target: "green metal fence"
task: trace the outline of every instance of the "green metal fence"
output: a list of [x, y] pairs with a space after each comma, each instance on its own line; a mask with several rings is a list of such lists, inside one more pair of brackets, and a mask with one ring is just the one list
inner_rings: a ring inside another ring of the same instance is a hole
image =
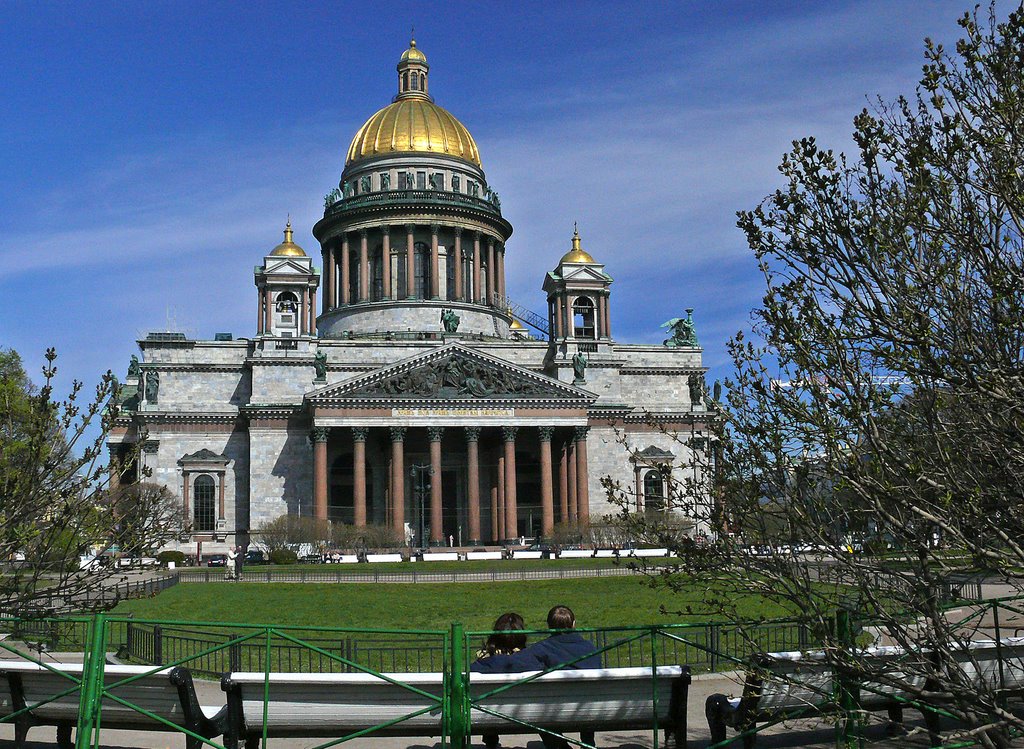
[[[101, 614], [89, 617], [31, 620], [0, 618], [0, 631], [12, 635], [0, 642], [0, 721], [25, 729], [28, 718], [54, 724], [67, 735], [76, 728], [75, 747], [99, 747], [102, 730], [126, 725], [125, 714], [136, 716], [141, 730], [165, 730], [183, 733], [194, 746], [204, 745], [222, 748], [228, 744], [173, 715], [162, 714], [139, 697], [147, 680], [183, 668], [196, 677], [236, 673], [261, 674], [263, 718], [261, 744], [268, 745], [272, 682], [282, 674], [363, 674], [367, 684], [385, 683], [416, 697], [419, 706], [405, 714], [334, 737], [316, 747], [326, 749], [357, 737], [400, 733], [422, 715], [437, 715], [442, 746], [466, 747], [474, 730], [472, 715], [494, 714], [492, 697], [531, 683], [544, 674], [532, 674], [489, 690], [474, 690], [470, 670], [473, 653], [491, 632], [466, 630], [457, 623], [447, 630], [376, 630], [148, 620]], [[760, 653], [815, 649], [821, 642], [807, 623], [792, 620], [736, 624], [709, 623], [577, 630], [594, 643], [606, 667], [649, 667], [653, 675], [659, 666], [680, 665], [698, 671], [749, 669]], [[821, 696], [842, 719], [837, 739], [847, 745], [859, 744], [864, 714], [860, 702], [874, 687], [852, 680], [837, 679], [835, 689]], [[1024, 614], [1019, 601], [996, 601], [977, 605], [977, 610], [964, 616], [964, 627], [995, 639], [1021, 634], [1015, 623], [1006, 631], [1008, 615]], [[20, 663], [53, 682], [51, 692], [20, 702], [8, 674]], [[856, 623], [841, 615], [836, 624], [840, 642], [851, 652], [856, 649]], [[81, 653], [81, 664], [55, 664], [46, 650], [50, 647]], [[71, 719], [42, 718], [50, 707], [78, 703]], [[215, 681], [196, 679], [205, 693], [226, 700]], [[525, 732], [563, 734], [510, 717]], [[108, 660], [147, 664], [127, 673], [107, 664]], [[415, 675], [429, 672], [438, 675], [437, 688], [427, 687]], [[725, 747], [756, 731], [750, 729], [714, 746]], [[655, 687], [649, 698], [656, 704], [670, 698]], [[653, 725], [652, 745], [658, 749], [660, 725]], [[569, 743], [588, 748], [591, 744], [566, 736]], [[46, 634], [45, 647], [34, 636]], [[908, 699], [909, 707], [928, 708]], [[949, 715], [940, 706], [935, 713]]]

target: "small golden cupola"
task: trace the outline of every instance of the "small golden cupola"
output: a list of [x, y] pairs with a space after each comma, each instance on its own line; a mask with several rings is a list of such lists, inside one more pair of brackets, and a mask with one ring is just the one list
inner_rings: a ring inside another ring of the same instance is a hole
[[268, 255], [275, 256], [306, 257], [306, 254], [302, 248], [293, 241], [293, 231], [289, 218], [284, 231], [284, 241], [274, 248]]
[[414, 98], [423, 98], [433, 101], [428, 92], [428, 77], [429, 67], [425, 54], [417, 48], [414, 37], [410, 42], [410, 46], [402, 55], [396, 69], [399, 75], [399, 90], [395, 100]]
[[568, 262], [575, 263], [594, 263], [596, 262], [592, 256], [581, 247], [581, 240], [578, 231], [577, 225], [574, 221], [574, 234], [572, 238], [572, 247], [561, 259], [560, 263], [564, 263]]

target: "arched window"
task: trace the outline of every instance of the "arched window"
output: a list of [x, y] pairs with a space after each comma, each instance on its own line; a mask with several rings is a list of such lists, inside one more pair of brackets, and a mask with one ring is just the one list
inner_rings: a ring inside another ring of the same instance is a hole
[[665, 505], [664, 486], [664, 481], [661, 473], [657, 470], [650, 470], [644, 476], [643, 482], [644, 492], [644, 509], [647, 511], [658, 511], [663, 510]]
[[195, 532], [211, 532], [215, 530], [216, 510], [216, 483], [212, 477], [204, 474], [197, 477], [193, 485], [193, 520]]
[[409, 76], [408, 72], [402, 73], [402, 88], [403, 92], [409, 90]]
[[289, 291], [281, 292], [277, 297], [277, 312], [296, 312], [298, 307], [298, 300], [295, 294]]
[[595, 318], [595, 310], [593, 301], [588, 297], [582, 296], [577, 297], [573, 305], [574, 325], [574, 334], [577, 338], [596, 339]]
[[415, 73], [413, 73], [412, 78], [412, 91], [418, 91], [420, 88], [419, 76]]
[[420, 299], [424, 299], [428, 297], [430, 292], [430, 249], [426, 243], [420, 242], [415, 242], [414, 249], [415, 296]]

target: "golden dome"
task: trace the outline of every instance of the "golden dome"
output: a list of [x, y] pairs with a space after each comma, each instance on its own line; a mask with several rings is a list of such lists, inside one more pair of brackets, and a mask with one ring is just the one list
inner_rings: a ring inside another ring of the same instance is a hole
[[398, 100], [371, 116], [355, 135], [348, 150], [346, 166], [356, 161], [377, 155], [408, 152], [442, 154], [466, 160], [480, 167], [481, 163], [477, 145], [468, 130], [449, 112], [425, 98], [409, 98]]
[[562, 257], [560, 263], [570, 262], [579, 263], [594, 263], [596, 262], [591, 255], [581, 248], [581, 241], [576, 227], [574, 223], [574, 234], [572, 240], [572, 249]]
[[400, 59], [400, 62], [418, 62], [426, 64], [427, 63], [427, 59], [424, 53], [417, 49], [415, 39], [411, 39], [409, 48], [403, 54]]
[[293, 242], [293, 232], [289, 219], [284, 230], [284, 241], [273, 249], [269, 254], [272, 256], [283, 256], [306, 257], [306, 254], [302, 248]]
[[525, 328], [517, 319], [513, 319], [509, 327], [510, 332], [521, 332], [526, 330]]

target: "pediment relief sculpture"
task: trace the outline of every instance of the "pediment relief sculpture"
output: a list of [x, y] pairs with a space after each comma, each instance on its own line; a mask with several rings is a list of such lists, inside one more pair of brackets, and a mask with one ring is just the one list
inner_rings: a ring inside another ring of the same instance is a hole
[[346, 396], [401, 396], [451, 398], [510, 398], [530, 396], [552, 396], [559, 392], [554, 386], [530, 379], [516, 372], [494, 366], [455, 353], [448, 356], [347, 392]]

